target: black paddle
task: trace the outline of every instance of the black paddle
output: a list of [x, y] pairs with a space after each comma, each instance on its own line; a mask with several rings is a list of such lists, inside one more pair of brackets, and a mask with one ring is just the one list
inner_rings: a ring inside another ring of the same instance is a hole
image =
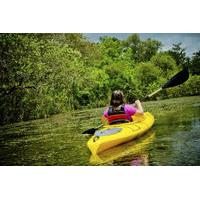
[[144, 98], [146, 99], [151, 97], [163, 89], [164, 89], [176, 86], [181, 84], [188, 80], [189, 76], [189, 72], [188, 68], [186, 68], [184, 69], [175, 75], [162, 86], [162, 87], [150, 94], [146, 97]]
[[[143, 99], [146, 99], [151, 97], [163, 89], [164, 89], [176, 86], [181, 84], [188, 80], [189, 76], [189, 73], [188, 68], [186, 68], [184, 69], [178, 73], [165, 83], [162, 87], [150, 94], [146, 97]], [[96, 130], [100, 129], [99, 128], [103, 126], [103, 124], [99, 125], [98, 127], [89, 129], [83, 132], [82, 134], [94, 134]]]
[[103, 124], [99, 125], [99, 126], [95, 128], [91, 128], [83, 132], [82, 134], [89, 134], [93, 135], [95, 132], [97, 130], [103, 126]]

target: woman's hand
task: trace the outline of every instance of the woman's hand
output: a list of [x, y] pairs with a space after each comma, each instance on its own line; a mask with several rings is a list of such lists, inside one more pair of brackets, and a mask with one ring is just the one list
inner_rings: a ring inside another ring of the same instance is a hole
[[143, 113], [143, 111], [144, 113], [143, 108], [141, 104], [140, 100], [136, 100], [135, 103], [135, 105], [138, 110], [137, 114], [138, 113]]

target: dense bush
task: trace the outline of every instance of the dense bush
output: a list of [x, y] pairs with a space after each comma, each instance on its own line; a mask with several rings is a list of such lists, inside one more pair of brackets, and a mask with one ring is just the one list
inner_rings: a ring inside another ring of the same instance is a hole
[[[98, 107], [106, 105], [109, 101], [112, 90], [120, 89], [124, 91], [128, 102], [132, 102], [136, 99], [141, 99], [157, 89], [168, 79], [179, 71], [184, 66], [189, 62], [184, 56], [184, 51], [181, 49], [180, 44], [168, 52], [158, 52], [162, 44], [158, 41], [149, 39], [141, 41], [138, 34], [131, 35], [125, 40], [121, 40], [111, 37], [102, 37], [99, 43], [91, 43], [81, 34], [0, 34], [0, 124], [32, 119], [42, 118], [54, 114], [87, 107]], [[198, 75], [199, 51], [192, 58], [189, 66], [193, 75], [186, 83], [178, 87], [173, 88], [159, 94], [160, 98], [169, 98], [178, 96], [195, 95], [199, 95], [199, 86], [200, 80]]]

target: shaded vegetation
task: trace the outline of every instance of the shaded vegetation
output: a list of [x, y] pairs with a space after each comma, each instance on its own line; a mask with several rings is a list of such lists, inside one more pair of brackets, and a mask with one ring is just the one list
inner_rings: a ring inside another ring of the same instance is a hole
[[141, 40], [138, 34], [132, 34], [126, 40], [122, 40], [112, 37], [102, 37], [99, 43], [94, 43], [90, 42], [81, 34], [72, 34], [0, 34], [0, 124], [47, 117], [50, 115], [82, 108], [100, 107], [104, 106], [108, 103], [111, 92], [116, 89], [120, 89], [124, 91], [127, 97], [127, 101], [132, 102], [137, 98], [141, 98], [152, 92], [163, 84], [170, 77], [185, 67], [189, 67], [191, 72], [191, 77], [187, 82], [180, 86], [164, 91], [159, 94], [159, 98], [169, 98], [173, 97], [199, 95], [199, 90], [198, 86], [200, 82], [199, 74], [200, 52], [195, 52], [191, 58], [186, 57], [185, 49], [182, 48], [180, 43], [174, 45], [171, 50], [163, 52], [161, 49], [162, 45], [160, 41], [149, 39], [145, 40]]

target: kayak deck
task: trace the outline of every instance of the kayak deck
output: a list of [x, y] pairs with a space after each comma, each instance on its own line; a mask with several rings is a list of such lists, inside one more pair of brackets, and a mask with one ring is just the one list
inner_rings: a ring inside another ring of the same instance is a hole
[[111, 125], [107, 125], [95, 132], [94, 136], [91, 137], [87, 143], [88, 148], [89, 148], [93, 155], [100, 153], [106, 150], [118, 145], [129, 141], [139, 137], [145, 133], [145, 132], [151, 128], [154, 123], [154, 119], [153, 115], [148, 112], [145, 112], [144, 115], [138, 114], [137, 114], [132, 117], [133, 121], [133, 122]]

